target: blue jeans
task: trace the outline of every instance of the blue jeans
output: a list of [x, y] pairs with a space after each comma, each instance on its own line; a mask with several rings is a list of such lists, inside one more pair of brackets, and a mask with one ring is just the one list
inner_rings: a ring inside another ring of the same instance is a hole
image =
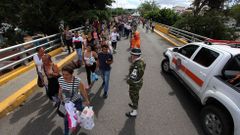
[[[64, 135], [69, 135], [69, 130], [68, 123], [68, 119], [66, 115], [64, 118]], [[82, 111], [83, 109], [82, 103], [82, 99], [80, 99], [74, 102], [74, 103], [77, 110]]]
[[77, 48], [79, 49], [76, 49], [77, 54], [80, 61], [81, 63], [82, 61], [82, 48]]
[[110, 70], [101, 70], [103, 82], [104, 84], [104, 92], [107, 93], [108, 92], [109, 84], [110, 74]]

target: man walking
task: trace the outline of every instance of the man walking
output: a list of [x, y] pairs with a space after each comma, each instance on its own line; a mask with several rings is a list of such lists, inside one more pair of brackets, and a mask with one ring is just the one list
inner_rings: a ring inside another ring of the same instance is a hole
[[129, 85], [129, 95], [132, 102], [128, 104], [133, 110], [127, 113], [126, 114], [127, 117], [136, 117], [137, 115], [138, 104], [139, 96], [139, 92], [143, 84], [143, 77], [146, 64], [145, 63], [141, 57], [141, 50], [138, 48], [133, 48], [130, 53], [131, 53], [131, 57], [132, 63], [129, 70], [129, 74], [128, 77], [127, 82]]
[[112, 53], [111, 55], [108, 51], [108, 45], [102, 45], [102, 52], [101, 52], [98, 54], [99, 68], [102, 74], [103, 83], [102, 86], [104, 87], [104, 91], [103, 98], [107, 98], [108, 95], [109, 83], [110, 76], [111, 66], [110, 66], [113, 62], [113, 58]]

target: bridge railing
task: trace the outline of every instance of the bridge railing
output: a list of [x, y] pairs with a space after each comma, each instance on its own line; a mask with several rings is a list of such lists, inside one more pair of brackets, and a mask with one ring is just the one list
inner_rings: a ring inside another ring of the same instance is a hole
[[[0, 55], [4, 55], [5, 54], [6, 56], [2, 58], [0, 58], [0, 72], [1, 72], [7, 69], [11, 69], [15, 67], [17, 65], [23, 64], [27, 64], [28, 60], [32, 58], [36, 53], [36, 48], [40, 47], [44, 47], [46, 51], [49, 51], [61, 46], [61, 34], [59, 33], [45, 37], [41, 38], [27, 42], [16, 45], [9, 47], [1, 49], [0, 50]], [[72, 32], [77, 31], [84, 29], [82, 28], [84, 27], [79, 27], [77, 28], [69, 30]], [[14, 52], [14, 54], [7, 55], [8, 53], [12, 53], [10, 52]]]
[[155, 23], [157, 24], [168, 29], [168, 33], [173, 35], [177, 37], [177, 38], [181, 38], [188, 42], [203, 42], [209, 40], [210, 38], [203, 36], [193, 33], [180, 29], [174, 27], [159, 23]]

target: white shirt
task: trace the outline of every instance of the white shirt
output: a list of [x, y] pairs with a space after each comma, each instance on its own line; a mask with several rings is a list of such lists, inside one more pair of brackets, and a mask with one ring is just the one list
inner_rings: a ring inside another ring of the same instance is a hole
[[42, 62], [42, 58], [41, 60], [38, 56], [38, 54], [34, 55], [33, 58], [34, 62], [38, 69], [38, 71], [42, 73], [42, 67], [43, 63]]
[[127, 25], [127, 29], [130, 30], [131, 28], [131, 26], [129, 25]]
[[75, 37], [75, 35], [72, 39], [72, 41], [73, 43], [78, 42], [83, 42], [83, 38], [81, 36]]
[[116, 32], [112, 32], [111, 35], [111, 41], [113, 42], [117, 42], [117, 37], [120, 35]]

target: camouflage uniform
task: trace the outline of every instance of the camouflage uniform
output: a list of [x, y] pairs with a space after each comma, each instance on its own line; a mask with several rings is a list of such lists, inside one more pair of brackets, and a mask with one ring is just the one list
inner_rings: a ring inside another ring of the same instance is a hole
[[133, 105], [133, 109], [137, 109], [138, 105], [139, 96], [139, 92], [143, 84], [143, 77], [146, 64], [145, 65], [144, 61], [140, 58], [134, 62], [130, 67], [129, 73], [128, 77], [127, 82], [129, 85], [129, 95], [131, 100], [133, 104], [131, 105]]

